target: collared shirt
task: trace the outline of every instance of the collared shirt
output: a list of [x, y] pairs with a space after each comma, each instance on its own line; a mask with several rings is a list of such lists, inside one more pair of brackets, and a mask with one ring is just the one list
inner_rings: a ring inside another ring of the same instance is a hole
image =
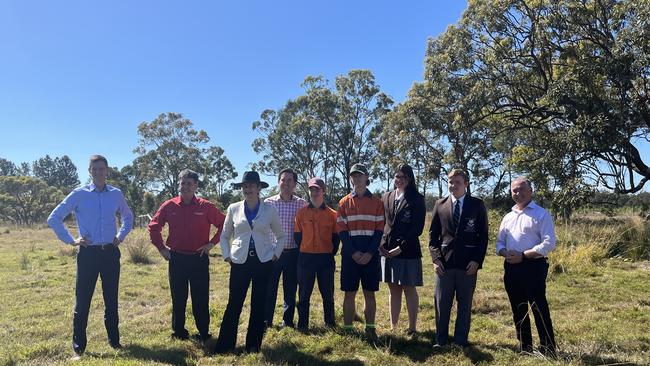
[[[59, 239], [65, 243], [72, 244], [75, 240], [65, 227], [63, 221], [68, 214], [75, 212], [78, 229], [78, 235], [90, 241], [90, 245], [98, 245], [112, 243], [115, 237], [122, 241], [133, 228], [133, 214], [126, 202], [123, 194], [119, 189], [106, 184], [102, 191], [97, 191], [95, 185], [92, 183], [75, 189], [54, 209], [48, 218], [47, 223], [54, 231]], [[122, 223], [119, 232], [117, 230], [116, 215], [119, 211]]]
[[382, 201], [371, 194], [367, 189], [361, 197], [354, 191], [342, 198], [339, 202], [337, 222], [337, 230], [343, 244], [342, 255], [350, 255], [356, 251], [376, 253], [382, 236], [384, 225], [384, 207]]
[[[209, 201], [198, 197], [193, 197], [189, 205], [184, 204], [180, 195], [164, 202], [155, 214], [148, 226], [151, 241], [159, 250], [164, 248], [162, 230], [165, 224], [169, 224], [169, 233], [165, 244], [173, 251], [188, 254], [197, 252], [199, 248], [203, 246], [209, 242], [215, 244], [219, 243], [220, 237], [225, 219], [225, 215]], [[212, 224], [218, 229], [217, 233], [210, 239], [210, 231]]]
[[555, 248], [556, 240], [552, 218], [546, 210], [532, 201], [521, 211], [514, 205], [511, 212], [505, 215], [501, 223], [497, 237], [496, 244], [496, 251], [497, 253], [502, 249], [519, 251], [520, 252], [531, 249], [545, 257]]
[[284, 201], [279, 194], [270, 197], [265, 200], [265, 202], [270, 204], [277, 208], [284, 232], [287, 236], [284, 245], [284, 249], [293, 249], [297, 247], [293, 237], [293, 232], [296, 213], [302, 208], [308, 205], [307, 201], [297, 196], [293, 195], [290, 201]]
[[374, 197], [367, 189], [361, 197], [354, 191], [340, 200], [337, 220], [339, 232], [348, 230], [351, 237], [360, 236], [372, 236], [375, 230], [383, 232], [384, 222], [384, 211], [382, 201]]
[[299, 210], [296, 214], [294, 232], [301, 233], [300, 253], [325, 253], [329, 254], [333, 253], [334, 249], [333, 237], [338, 238], [336, 226], [337, 216], [336, 211], [328, 207], [324, 204], [320, 207], [316, 208], [311, 204]]

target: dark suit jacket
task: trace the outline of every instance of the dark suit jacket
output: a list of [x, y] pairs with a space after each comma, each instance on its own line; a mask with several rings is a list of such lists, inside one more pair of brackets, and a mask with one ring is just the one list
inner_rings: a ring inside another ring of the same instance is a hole
[[382, 202], [384, 206], [385, 218], [385, 224], [381, 244], [385, 248], [390, 250], [398, 246], [401, 246], [402, 252], [394, 258], [400, 258], [409, 259], [422, 257], [421, 248], [419, 238], [423, 231], [426, 212], [424, 198], [420, 193], [415, 194], [405, 195], [398, 207], [394, 207], [396, 191], [394, 190], [384, 194], [382, 197]]
[[439, 258], [446, 268], [454, 268], [465, 269], [470, 261], [478, 262], [481, 269], [486, 254], [488, 239], [488, 225], [487, 212], [483, 200], [466, 195], [463, 202], [462, 211], [458, 227], [452, 232], [453, 209], [451, 196], [440, 199], [436, 202], [429, 232], [429, 249], [433, 259]]

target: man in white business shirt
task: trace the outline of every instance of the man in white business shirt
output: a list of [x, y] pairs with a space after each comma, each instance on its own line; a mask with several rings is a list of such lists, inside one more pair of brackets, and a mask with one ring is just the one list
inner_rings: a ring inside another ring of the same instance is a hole
[[533, 191], [530, 181], [520, 176], [511, 183], [511, 195], [516, 204], [508, 214], [502, 220], [496, 240], [496, 252], [505, 258], [504, 267], [505, 272], [504, 283], [511, 305], [518, 340], [523, 351], [528, 352], [533, 351], [531, 328], [529, 316], [529, 304], [533, 314], [541, 343], [540, 352], [549, 355], [555, 355], [556, 344], [546, 294], [546, 280], [548, 272], [548, 266], [547, 257], [549, 252], [555, 248], [555, 237], [553, 221], [549, 213], [532, 200]]

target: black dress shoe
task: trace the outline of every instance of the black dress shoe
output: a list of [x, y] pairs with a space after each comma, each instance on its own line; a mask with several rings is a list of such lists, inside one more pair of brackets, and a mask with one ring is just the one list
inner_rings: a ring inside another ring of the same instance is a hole
[[260, 348], [256, 346], [248, 346], [244, 348], [247, 353], [258, 353], [260, 350]]
[[212, 334], [208, 333], [209, 334], [203, 335], [197, 334], [193, 336], [193, 340], [194, 339], [201, 342], [205, 342], [210, 339], [212, 338]]
[[111, 348], [118, 350], [123, 348], [123, 347], [119, 342], [115, 343], [111, 342], [109, 344]]
[[280, 328], [293, 328], [295, 327], [293, 323], [287, 323], [283, 322], [280, 324]]
[[185, 340], [189, 339], [189, 333], [187, 332], [179, 333], [175, 332], [171, 334], [171, 337], [174, 338], [181, 340]]

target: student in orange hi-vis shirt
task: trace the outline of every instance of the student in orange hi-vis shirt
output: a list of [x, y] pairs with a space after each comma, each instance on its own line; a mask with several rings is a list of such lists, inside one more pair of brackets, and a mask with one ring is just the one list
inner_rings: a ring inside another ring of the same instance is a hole
[[355, 314], [355, 297], [361, 282], [365, 303], [364, 316], [366, 337], [373, 342], [377, 337], [375, 326], [376, 307], [375, 292], [379, 290], [380, 272], [380, 265], [378, 249], [383, 232], [384, 224], [384, 208], [380, 199], [373, 196], [367, 188], [369, 184], [368, 172], [365, 166], [361, 164], [354, 164], [350, 170], [349, 176], [353, 186], [353, 191], [340, 200], [338, 209], [337, 226], [342, 245], [341, 290], [345, 292], [343, 307], [344, 319], [344, 330], [353, 330], [352, 324]]
[[299, 247], [298, 267], [299, 300], [298, 307], [298, 329], [305, 332], [309, 325], [309, 311], [310, 299], [316, 279], [323, 302], [324, 323], [329, 327], [335, 327], [334, 310], [334, 281], [335, 261], [334, 257], [338, 250], [339, 239], [336, 227], [337, 213], [325, 204], [324, 199], [326, 188], [325, 182], [319, 178], [313, 178], [308, 181], [308, 186], [310, 194], [310, 201], [309, 205], [299, 210], [295, 218], [294, 237], [296, 243]]

